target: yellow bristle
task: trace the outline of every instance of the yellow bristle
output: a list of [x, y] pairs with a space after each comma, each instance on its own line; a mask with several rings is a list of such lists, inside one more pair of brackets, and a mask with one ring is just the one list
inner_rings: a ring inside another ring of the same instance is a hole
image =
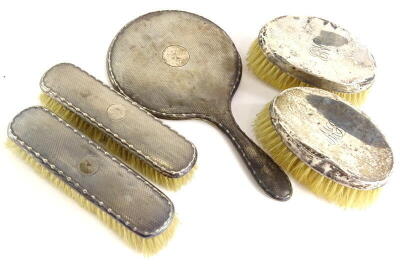
[[104, 223], [113, 230], [130, 246], [145, 255], [153, 255], [164, 247], [174, 233], [176, 226], [178, 223], [177, 217], [174, 217], [174, 219], [168, 228], [164, 232], [157, 236], [149, 238], [144, 238], [136, 234], [128, 229], [94, 204], [68, 185], [57, 176], [44, 166], [34, 157], [11, 140], [7, 140], [6, 146], [29, 164], [34, 170], [76, 201], [85, 209], [94, 214]]
[[347, 187], [336, 182], [320, 174], [299, 159], [284, 143], [272, 123], [269, 110], [269, 103], [259, 114], [258, 114], [254, 124], [255, 135], [262, 147], [281, 168], [293, 177], [300, 183], [306, 186], [317, 195], [322, 197], [343, 207], [359, 208], [363, 208], [371, 204], [377, 197], [380, 191], [380, 188], [371, 190], [360, 190]]
[[49, 96], [43, 93], [41, 93], [40, 98], [43, 105], [80, 131], [89, 136], [93, 140], [102, 146], [108, 151], [118, 157], [134, 170], [149, 178], [151, 180], [167, 189], [175, 191], [177, 190], [190, 181], [196, 168], [194, 167], [185, 175], [178, 178], [171, 178], [164, 175], [150, 166], [138, 157], [132, 154], [129, 150], [118, 143], [112, 137], [95, 127], [75, 113], [71, 111]]
[[[303, 82], [292, 76], [282, 71], [280, 68], [270, 61], [268, 59], [263, 52], [257, 40], [255, 40], [252, 44], [249, 50], [247, 58], [247, 62], [248, 66], [251, 70], [258, 78], [276, 88], [282, 90], [293, 87], [312, 87], [310, 84]], [[365, 101], [369, 93], [369, 89], [367, 89], [358, 93], [348, 93], [329, 91], [341, 97], [352, 104], [356, 106], [362, 105]]]

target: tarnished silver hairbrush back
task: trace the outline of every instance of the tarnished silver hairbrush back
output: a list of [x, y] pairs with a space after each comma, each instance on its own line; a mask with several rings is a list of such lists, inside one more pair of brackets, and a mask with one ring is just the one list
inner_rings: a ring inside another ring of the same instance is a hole
[[129, 23], [117, 34], [110, 47], [107, 60], [109, 77], [114, 87], [146, 108], [155, 115], [162, 118], [177, 119], [198, 118], [207, 120], [219, 127], [233, 142], [260, 187], [268, 194], [277, 200], [286, 200], [290, 198], [292, 192], [290, 182], [285, 174], [237, 125], [231, 111], [231, 99], [240, 82], [242, 67], [240, 57], [232, 41], [224, 31], [212, 22], [195, 14], [181, 11], [160, 11], [144, 15]]
[[357, 189], [368, 190], [377, 188], [385, 184], [393, 166], [393, 153], [383, 135], [365, 114], [353, 107], [336, 95], [316, 88], [302, 88], [296, 87], [284, 91], [272, 101], [270, 108], [271, 120], [276, 130], [291, 151], [312, 168], [321, 174], [343, 185]]
[[41, 87], [44, 93], [57, 101], [62, 105], [83, 118], [96, 127], [100, 129], [152, 167], [167, 176], [175, 178], [183, 176], [194, 167], [197, 157], [197, 152], [194, 145], [162, 123], [138, 104], [105, 85], [77, 67], [71, 64], [63, 63], [55, 66], [45, 73], [41, 82]]
[[57, 176], [64, 182], [128, 229], [142, 237], [153, 237], [163, 232], [171, 222], [174, 215], [174, 208], [172, 202], [156, 188], [126, 166], [83, 135], [54, 114], [41, 107], [32, 107], [23, 111], [14, 118], [9, 127], [9, 137], [17, 144], [36, 159], [40, 163]]
[[332, 91], [350, 93], [357, 93], [369, 88], [374, 81], [376, 64], [373, 57], [366, 48], [357, 41], [348, 31], [337, 25], [324, 19], [313, 17], [284, 16], [275, 19], [265, 25], [261, 30], [259, 34], [259, 44], [268, 60], [278, 66], [281, 70], [310, 85]]

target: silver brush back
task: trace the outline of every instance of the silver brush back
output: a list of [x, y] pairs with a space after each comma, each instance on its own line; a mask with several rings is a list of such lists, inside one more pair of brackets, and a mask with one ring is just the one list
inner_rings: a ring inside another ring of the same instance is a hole
[[275, 19], [266, 24], [259, 33], [258, 42], [264, 54], [268, 60], [278, 66], [280, 70], [312, 86], [324, 89], [330, 91], [348, 93], [359, 93], [371, 87], [375, 79], [376, 64], [374, 58], [367, 48], [363, 45], [349, 32], [345, 29], [327, 20], [315, 17], [297, 16], [283, 16]]
[[117, 142], [150, 166], [168, 177], [177, 178], [186, 174], [194, 167], [197, 157], [197, 151], [193, 144], [165, 125], [142, 107], [125, 96], [110, 88], [79, 68], [71, 64], [63, 63], [55, 66], [45, 73], [41, 81], [42, 91], [60, 104], [81, 117], [94, 126], [113, 138]]
[[294, 87], [284, 91], [273, 100], [269, 107], [272, 123], [276, 130], [289, 149], [301, 160], [320, 174], [340, 184], [354, 189], [365, 190], [371, 190], [383, 186], [387, 181], [393, 167], [393, 153], [383, 134], [365, 114], [352, 106], [338, 96], [326, 91], [316, 88]]
[[170, 225], [174, 215], [174, 208], [172, 202], [160, 191], [117, 159], [105, 151], [99, 146], [51, 112], [41, 107], [31, 107], [18, 114], [10, 124], [8, 132], [10, 139], [27, 152], [62, 181], [132, 232], [142, 237], [151, 237], [159, 235]]

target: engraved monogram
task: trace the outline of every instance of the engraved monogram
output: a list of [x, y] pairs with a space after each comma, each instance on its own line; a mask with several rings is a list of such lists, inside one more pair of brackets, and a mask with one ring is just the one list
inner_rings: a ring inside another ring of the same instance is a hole
[[345, 133], [342, 129], [338, 127], [333, 123], [329, 121], [328, 122], [320, 127], [320, 131], [325, 135], [329, 143], [329, 144], [334, 145], [339, 143], [342, 139]]
[[321, 40], [317, 38], [315, 38], [311, 47], [309, 50], [310, 55], [317, 57], [324, 61], [328, 61], [329, 57], [330, 49], [322, 44]]

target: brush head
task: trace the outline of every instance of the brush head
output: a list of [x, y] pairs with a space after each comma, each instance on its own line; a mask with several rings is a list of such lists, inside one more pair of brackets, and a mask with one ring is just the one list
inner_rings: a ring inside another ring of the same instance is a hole
[[35, 107], [25, 110], [16, 116], [11, 123], [8, 131], [9, 137], [12, 141], [7, 145], [19, 154], [40, 173], [78, 202], [86, 209], [95, 214], [133, 247], [145, 254], [153, 254], [162, 248], [170, 237], [176, 224], [173, 204], [162, 192], [131, 170], [118, 160], [54, 114], [43, 108]]
[[[281, 89], [296, 86], [310, 86], [324, 89], [333, 92], [351, 95], [365, 92], [372, 84], [375, 77], [375, 62], [373, 57], [365, 47], [355, 40], [353, 36], [346, 30], [329, 21], [314, 17], [305, 17], [283, 16], [275, 19], [267, 24], [261, 29], [258, 39], [251, 48], [248, 57], [248, 63], [253, 72], [262, 79]], [[267, 73], [270, 77], [264, 77]]]
[[340, 184], [354, 189], [367, 190], [379, 188], [385, 184], [393, 166], [393, 153], [383, 135], [364, 113], [354, 108], [339, 97], [323, 90], [312, 88], [292, 88], [283, 92], [273, 100], [269, 109], [272, 123], [285, 144], [297, 157], [311, 168], [326, 177]]

